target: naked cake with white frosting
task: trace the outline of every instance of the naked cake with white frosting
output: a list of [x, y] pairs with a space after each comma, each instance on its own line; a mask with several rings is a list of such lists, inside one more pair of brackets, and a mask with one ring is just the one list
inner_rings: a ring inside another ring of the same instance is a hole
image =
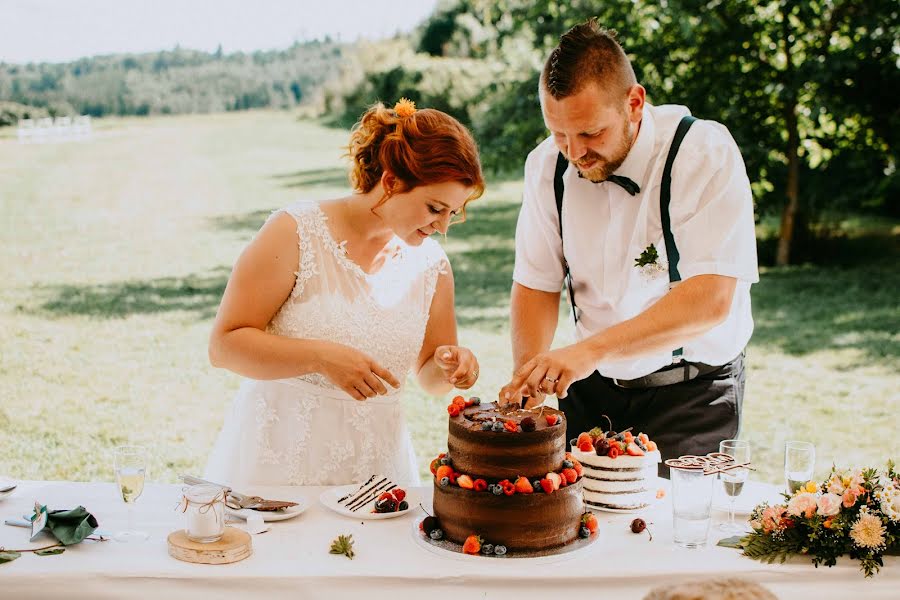
[[629, 431], [618, 433], [612, 431], [606, 432], [596, 428], [590, 432], [582, 433], [572, 444], [572, 455], [583, 465], [583, 498], [586, 506], [602, 510], [621, 511], [633, 511], [645, 508], [656, 499], [658, 465], [661, 461], [661, 455], [654, 442], [641, 432], [636, 437]]

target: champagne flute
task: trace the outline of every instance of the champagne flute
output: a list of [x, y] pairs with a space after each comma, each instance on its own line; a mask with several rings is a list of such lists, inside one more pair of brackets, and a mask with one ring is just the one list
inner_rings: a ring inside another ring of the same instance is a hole
[[812, 479], [815, 465], [815, 448], [812, 443], [801, 441], [785, 441], [784, 470], [787, 490], [789, 494], [793, 495], [807, 482]]
[[[745, 533], [745, 527], [735, 522], [735, 504], [737, 497], [741, 494], [749, 473], [748, 468], [735, 468], [722, 472], [720, 476], [726, 494], [729, 498], [729, 520], [719, 525], [717, 529], [727, 533], [736, 534]], [[720, 442], [719, 451], [724, 454], [734, 457], [734, 462], [737, 464], [750, 462], [751, 451], [749, 442], [741, 440], [725, 440]]]
[[115, 449], [114, 466], [118, 488], [121, 496], [127, 507], [128, 521], [128, 529], [115, 533], [114, 540], [121, 542], [145, 541], [149, 536], [148, 532], [136, 530], [134, 526], [134, 504], [143, 491], [147, 465], [147, 450], [141, 446], [120, 446]]

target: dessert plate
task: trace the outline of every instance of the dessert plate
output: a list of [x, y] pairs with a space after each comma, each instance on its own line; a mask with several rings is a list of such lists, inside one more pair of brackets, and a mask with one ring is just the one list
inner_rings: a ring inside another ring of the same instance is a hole
[[17, 483], [9, 479], [0, 476], [0, 500], [12, 495], [17, 487]]
[[261, 511], [250, 509], [243, 509], [237, 510], [226, 506], [226, 513], [241, 519], [245, 520], [251, 515], [257, 515], [261, 516], [264, 522], [272, 522], [285, 520], [293, 518], [303, 513], [309, 507], [309, 503], [304, 497], [299, 497], [290, 499], [298, 505], [275, 511]]
[[371, 499], [354, 511], [339, 502], [342, 498], [359, 490], [364, 484], [352, 484], [328, 489], [320, 495], [320, 502], [326, 507], [343, 516], [361, 520], [378, 520], [394, 518], [404, 516], [411, 512], [411, 508], [417, 506], [419, 502], [418, 496], [412, 491], [408, 491], [404, 500], [411, 506], [405, 510], [386, 513], [378, 513], [372, 512], [377, 495], [373, 496]]

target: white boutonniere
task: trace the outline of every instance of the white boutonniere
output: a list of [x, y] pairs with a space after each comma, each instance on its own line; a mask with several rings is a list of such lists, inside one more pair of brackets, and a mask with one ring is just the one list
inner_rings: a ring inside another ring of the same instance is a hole
[[667, 264], [665, 260], [661, 259], [654, 245], [650, 244], [635, 260], [635, 266], [645, 280], [650, 280], [667, 271]]

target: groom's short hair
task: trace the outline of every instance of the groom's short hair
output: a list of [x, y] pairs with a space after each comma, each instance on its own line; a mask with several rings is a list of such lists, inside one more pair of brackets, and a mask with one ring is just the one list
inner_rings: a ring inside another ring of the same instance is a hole
[[637, 81], [630, 61], [616, 39], [616, 31], [601, 27], [593, 17], [588, 21], [575, 26], [561, 36], [559, 44], [553, 50], [545, 63], [540, 79], [542, 88], [557, 100], [576, 94], [586, 85], [592, 82], [598, 84], [602, 90], [624, 97], [628, 91]]

